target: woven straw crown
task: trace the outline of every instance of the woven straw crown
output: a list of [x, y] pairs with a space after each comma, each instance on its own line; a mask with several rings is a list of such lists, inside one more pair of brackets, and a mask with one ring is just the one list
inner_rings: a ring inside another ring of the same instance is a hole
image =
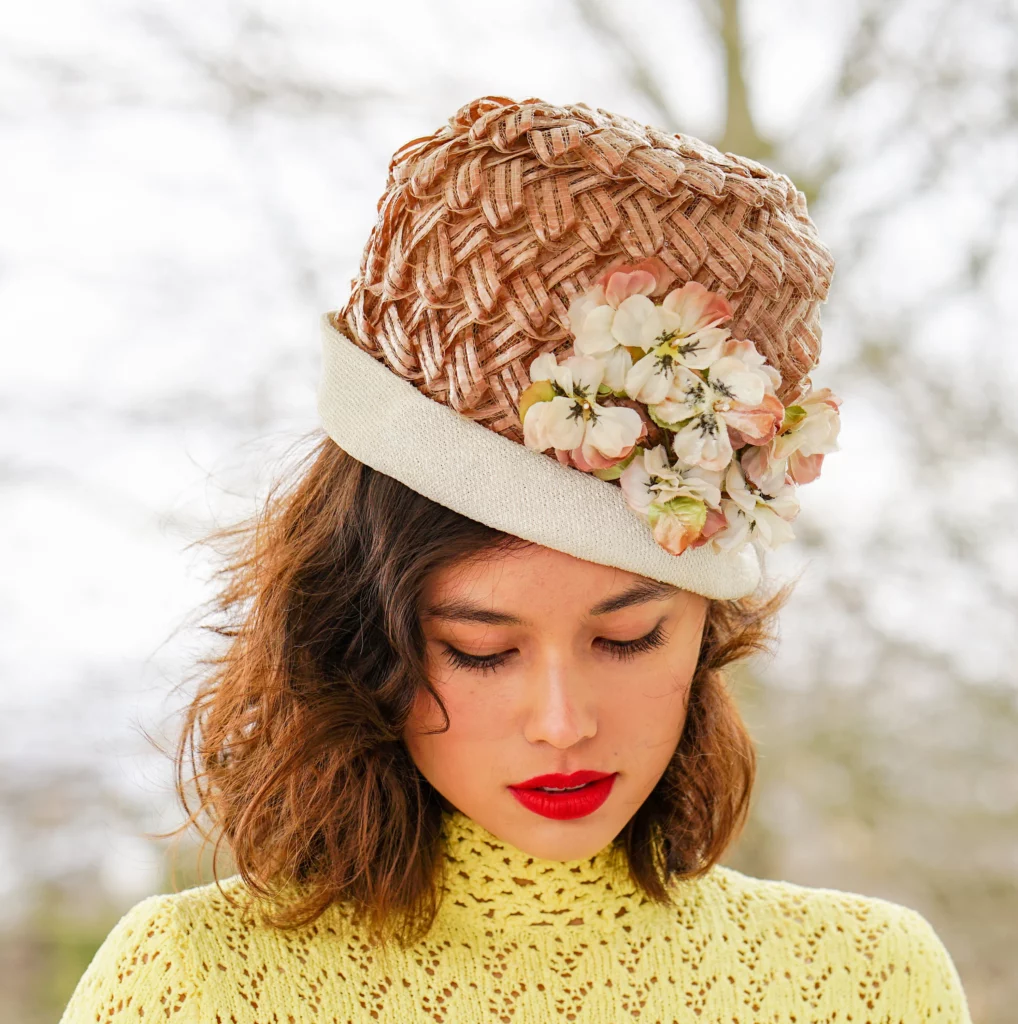
[[689, 135], [672, 135], [616, 114], [578, 104], [558, 107], [537, 99], [483, 97], [463, 106], [443, 129], [402, 146], [392, 157], [386, 189], [347, 305], [333, 316], [333, 325], [423, 393], [514, 441], [522, 441], [517, 398], [530, 382], [527, 368], [539, 352], [565, 353], [572, 341], [565, 319], [570, 300], [612, 266], [657, 255], [681, 284], [692, 279], [728, 298], [733, 306], [732, 335], [750, 339], [783, 377], [778, 395], [787, 404], [807, 391], [820, 351], [819, 307], [827, 295], [835, 265], [807, 213], [805, 198], [788, 178], [738, 154], [725, 153]]

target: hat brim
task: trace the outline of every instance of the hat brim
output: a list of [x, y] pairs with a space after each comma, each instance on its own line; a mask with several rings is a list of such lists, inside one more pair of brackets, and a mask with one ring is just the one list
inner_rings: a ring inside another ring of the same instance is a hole
[[323, 358], [317, 410], [327, 434], [352, 457], [432, 500], [487, 526], [581, 559], [618, 568], [670, 584], [715, 600], [748, 596], [760, 584], [761, 568], [756, 549], [748, 544], [738, 552], [718, 552], [709, 544], [672, 556], [655, 541], [648, 524], [629, 508], [620, 487], [558, 462], [490, 430], [427, 396], [334, 328], [328, 312], [321, 315]]

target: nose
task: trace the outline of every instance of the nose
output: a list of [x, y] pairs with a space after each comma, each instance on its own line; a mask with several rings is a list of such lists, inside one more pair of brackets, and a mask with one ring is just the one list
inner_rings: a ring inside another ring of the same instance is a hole
[[586, 739], [591, 738], [597, 733], [597, 710], [591, 693], [578, 671], [571, 671], [565, 665], [544, 666], [528, 689], [528, 704], [524, 733], [526, 739], [533, 744], [546, 743], [558, 749], [567, 749]]

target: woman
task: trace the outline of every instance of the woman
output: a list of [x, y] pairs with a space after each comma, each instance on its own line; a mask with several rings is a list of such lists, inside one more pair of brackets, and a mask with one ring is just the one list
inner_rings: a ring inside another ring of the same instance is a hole
[[323, 319], [324, 367], [318, 407], [328, 435], [238, 540], [221, 595], [223, 649], [190, 708], [180, 750], [181, 790], [196, 795], [191, 814], [228, 846], [239, 872], [222, 883], [142, 901], [113, 929], [72, 998], [63, 1021], [459, 1021], [968, 1022], [966, 1000], [948, 951], [918, 912], [877, 898], [749, 877], [718, 863], [745, 821], [754, 775], [754, 748], [724, 685], [723, 667], [767, 645], [772, 619], [788, 592], [762, 589], [760, 555], [792, 538], [797, 486], [814, 480], [837, 441], [839, 399], [808, 380], [819, 353], [819, 312], [834, 268], [791, 181], [753, 162], [603, 111], [486, 96], [462, 108], [441, 131], [398, 150], [349, 303]]

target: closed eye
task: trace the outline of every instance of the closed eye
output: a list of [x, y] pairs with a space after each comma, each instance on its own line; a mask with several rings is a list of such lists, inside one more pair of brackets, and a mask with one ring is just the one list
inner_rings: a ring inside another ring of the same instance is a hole
[[[613, 657], [624, 661], [661, 646], [667, 642], [667, 636], [662, 628], [663, 618], [655, 626], [652, 630], [643, 636], [629, 641], [620, 641], [603, 638], [597, 638], [594, 642]], [[510, 659], [517, 649], [480, 656], [467, 654], [448, 644], [443, 642], [446, 656], [454, 666], [479, 672], [483, 674], [496, 669]]]
[[622, 660], [628, 660], [641, 653], [660, 647], [667, 641], [667, 637], [662, 628], [663, 620], [660, 620], [650, 632], [641, 637], [631, 641], [617, 641], [600, 638], [596, 640], [616, 657]]

